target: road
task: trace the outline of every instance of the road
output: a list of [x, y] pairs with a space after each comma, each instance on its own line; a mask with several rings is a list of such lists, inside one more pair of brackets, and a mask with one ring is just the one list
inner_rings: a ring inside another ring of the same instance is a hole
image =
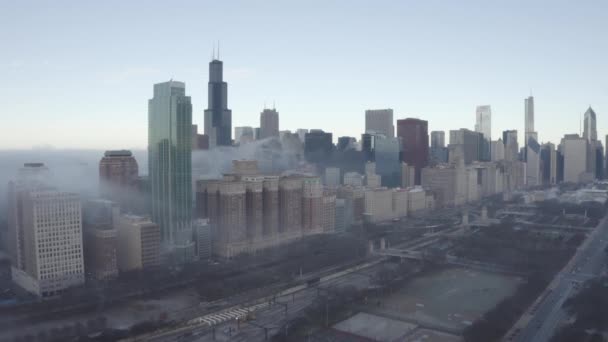
[[562, 307], [563, 303], [573, 294], [577, 291], [579, 284], [601, 274], [606, 264], [606, 258], [604, 250], [608, 245], [608, 217], [605, 217], [579, 248], [568, 264], [558, 273], [545, 292], [541, 295], [540, 300], [534, 303], [504, 338], [505, 341], [511, 341], [526, 342], [530, 341], [541, 342], [549, 341], [560, 325], [569, 316]]

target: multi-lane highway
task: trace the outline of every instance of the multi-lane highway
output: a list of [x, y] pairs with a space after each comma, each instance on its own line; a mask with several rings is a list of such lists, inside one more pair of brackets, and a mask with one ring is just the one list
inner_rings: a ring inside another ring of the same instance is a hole
[[568, 316], [562, 306], [566, 299], [576, 292], [580, 284], [601, 274], [606, 264], [606, 258], [604, 250], [608, 245], [608, 218], [604, 218], [579, 248], [568, 264], [558, 273], [547, 289], [507, 334], [503, 340], [508, 341], [529, 342], [527, 341], [542, 342], [550, 340], [558, 327]]

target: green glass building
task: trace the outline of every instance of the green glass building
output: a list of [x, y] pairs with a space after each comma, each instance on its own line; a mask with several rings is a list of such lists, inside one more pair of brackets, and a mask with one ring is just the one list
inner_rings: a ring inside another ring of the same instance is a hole
[[185, 83], [172, 80], [164, 83], [154, 84], [154, 97], [148, 101], [148, 134], [149, 174], [152, 205], [152, 220], [159, 225], [161, 230], [161, 239], [164, 252], [171, 253], [178, 259], [188, 259], [193, 252], [192, 231], [192, 186], [191, 163], [191, 139], [192, 111], [191, 98], [185, 95]]

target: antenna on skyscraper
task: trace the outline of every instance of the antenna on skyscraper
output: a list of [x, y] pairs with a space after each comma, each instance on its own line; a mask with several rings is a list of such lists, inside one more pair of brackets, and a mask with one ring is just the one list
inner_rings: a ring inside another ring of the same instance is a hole
[[212, 52], [212, 56], [211, 60], [214, 60], [215, 58], [215, 44], [213, 44]]
[[273, 102], [273, 110], [276, 110], [275, 101], [274, 99]]
[[218, 53], [217, 58], [219, 61], [220, 57], [220, 42], [218, 39]]

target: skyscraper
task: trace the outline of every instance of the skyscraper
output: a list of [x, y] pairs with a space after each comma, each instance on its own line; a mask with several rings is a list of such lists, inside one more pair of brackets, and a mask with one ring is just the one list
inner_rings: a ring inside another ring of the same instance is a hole
[[524, 143], [527, 147], [528, 137], [533, 136], [535, 140], [539, 140], [538, 139], [536, 132], [534, 129], [534, 97], [530, 96], [525, 99], [525, 120]]
[[[191, 141], [192, 107], [190, 97], [185, 95], [185, 84], [181, 82], [171, 81], [154, 85], [154, 97], [149, 100], [148, 121], [148, 150], [149, 158], [148, 163], [152, 202], [152, 220], [159, 225], [161, 232], [161, 238], [164, 248], [173, 249], [178, 258], [186, 258], [190, 255], [189, 248], [193, 246], [191, 236], [192, 188], [191, 161]], [[186, 253], [180, 256], [181, 251]]]
[[209, 148], [213, 148], [217, 146], [228, 146], [232, 144], [231, 132], [232, 128], [232, 112], [227, 106], [227, 83], [223, 81], [223, 62], [214, 58], [209, 64], [208, 101], [208, 107], [204, 113], [204, 133], [209, 136]]
[[305, 135], [305, 141], [304, 152], [306, 160], [312, 163], [323, 163], [327, 162], [333, 151], [334, 146], [332, 142], [332, 133], [325, 132], [319, 129], [312, 129], [307, 133]]
[[389, 138], [394, 137], [393, 110], [391, 109], [380, 109], [376, 110], [366, 110], [365, 115], [365, 133], [379, 133], [384, 135]]
[[487, 105], [483, 105], [476, 108], [476, 120], [475, 131], [483, 134], [483, 139], [482, 143], [480, 147], [480, 160], [487, 161], [491, 160], [490, 150], [491, 140], [491, 106]]
[[377, 136], [375, 142], [375, 156], [376, 170], [377, 174], [381, 176], [381, 182], [383, 186], [392, 187], [398, 187], [400, 184], [400, 146], [398, 138], [388, 138], [381, 136]]
[[432, 131], [431, 134], [431, 147], [435, 148], [436, 147], [445, 147], [445, 132], [443, 131]]
[[81, 213], [81, 202], [78, 194], [62, 192], [47, 183], [45, 177], [49, 170], [41, 163], [28, 163], [20, 170], [18, 181], [9, 183], [9, 225], [8, 229], [9, 251], [12, 262], [12, 278], [15, 283], [27, 291], [41, 297], [49, 297], [58, 295], [71, 286], [83, 285], [84, 281], [84, 267]]
[[476, 118], [475, 131], [478, 132], [483, 133], [484, 137], [487, 141], [491, 141], [491, 105], [483, 105], [481, 106], [477, 106], [476, 111]]
[[397, 120], [397, 134], [401, 141], [401, 160], [409, 165], [414, 166], [416, 171], [415, 179], [416, 185], [420, 184], [421, 169], [428, 165], [429, 151], [428, 121], [412, 118]]
[[118, 203], [122, 208], [126, 209], [130, 208], [134, 201], [137, 192], [138, 170], [138, 166], [137, 162], [130, 151], [123, 150], [117, 151], [106, 151], [99, 164], [100, 192], [101, 196]]
[[590, 142], [598, 140], [597, 139], [596, 118], [596, 114], [590, 106], [584, 114], [584, 122], [583, 137]]
[[279, 112], [274, 109], [265, 109], [261, 112], [260, 117], [260, 135], [259, 139], [262, 139], [275, 136], [275, 137], [279, 137]]
[[238, 126], [234, 128], [235, 133], [234, 138], [235, 145], [236, 144], [240, 144], [242, 145], [253, 141], [255, 138], [254, 128], [249, 126], [242, 126], [238, 127]]
[[514, 161], [518, 160], [518, 154], [519, 148], [518, 144], [517, 135], [518, 135], [517, 130], [507, 130], [503, 132], [503, 136], [502, 140], [504, 144], [504, 159], [507, 161]]
[[462, 150], [465, 164], [469, 164], [475, 161], [485, 160], [484, 148], [486, 145], [485, 139], [481, 132], [473, 131], [463, 128], [458, 130], [450, 130], [450, 146], [453, 150], [455, 146], [462, 146]]

